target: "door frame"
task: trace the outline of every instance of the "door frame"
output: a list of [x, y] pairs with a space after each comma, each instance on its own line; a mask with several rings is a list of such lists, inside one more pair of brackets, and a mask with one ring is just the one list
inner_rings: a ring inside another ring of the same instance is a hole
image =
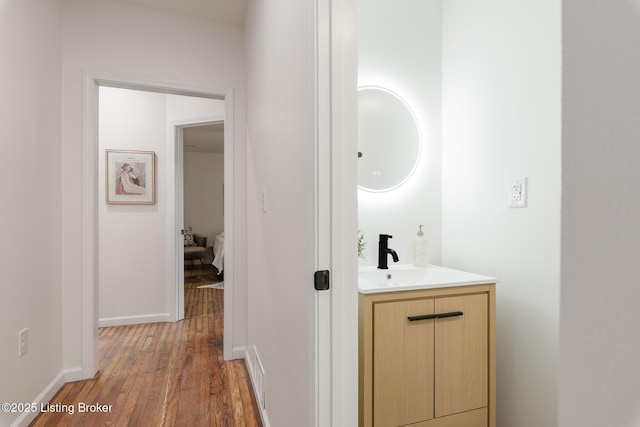
[[[84, 72], [83, 116], [82, 191], [82, 228], [81, 319], [81, 343], [82, 379], [93, 378], [99, 368], [98, 349], [98, 207], [99, 200], [98, 177], [98, 123], [98, 90], [100, 86], [147, 91], [151, 92], [225, 100], [225, 118], [229, 131], [225, 133], [225, 153], [229, 147], [229, 155], [225, 154], [225, 179], [230, 178], [230, 185], [226, 184], [224, 197], [225, 209], [233, 206], [233, 117], [234, 93], [233, 89], [219, 89], [163, 80], [139, 78], [106, 73]], [[225, 291], [224, 301], [225, 309], [224, 359], [228, 360], [233, 358], [233, 319], [232, 315], [233, 299], [233, 289], [230, 285]], [[233, 280], [233, 237], [225, 232], [225, 237], [229, 240], [225, 244], [225, 280]], [[168, 267], [168, 277], [175, 277], [175, 245], [168, 252], [165, 263]], [[171, 312], [174, 321], [177, 317], [175, 292], [167, 290], [168, 300], [167, 307]], [[168, 237], [176, 235], [175, 210], [169, 214], [166, 233]], [[174, 164], [175, 149], [166, 148], [167, 164]], [[225, 229], [232, 230], [231, 216], [225, 213]], [[168, 188], [168, 200], [175, 200], [175, 188]]]
[[316, 292], [314, 330], [311, 334], [314, 340], [314, 392], [309, 406], [313, 409], [309, 425], [321, 427], [358, 425], [358, 317], [357, 254], [355, 248], [357, 232], [357, 89], [356, 0], [316, 0], [315, 56], [316, 66], [316, 169], [315, 173], [316, 225], [316, 270], [329, 269], [331, 273], [330, 291]]

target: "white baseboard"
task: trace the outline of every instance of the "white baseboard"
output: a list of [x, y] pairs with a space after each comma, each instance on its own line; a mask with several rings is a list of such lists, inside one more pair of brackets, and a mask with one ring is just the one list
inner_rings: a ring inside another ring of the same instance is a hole
[[262, 408], [260, 404], [260, 400], [256, 393], [257, 388], [255, 380], [253, 373], [254, 372], [252, 358], [248, 350], [246, 348], [244, 357], [247, 368], [251, 382], [253, 394], [257, 404], [262, 422], [264, 427], [270, 427], [267, 413], [266, 408]]
[[65, 383], [65, 372], [61, 371], [45, 388], [33, 401], [37, 406], [38, 412], [23, 412], [11, 425], [11, 427], [27, 427], [35, 418], [39, 414], [39, 410], [42, 404], [47, 404]]
[[140, 315], [128, 316], [105, 318], [99, 318], [98, 323], [99, 327], [105, 327], [129, 325], [138, 324], [162, 322], [168, 322], [172, 321], [169, 313], [156, 313], [158, 314]]
[[232, 355], [233, 360], [240, 359], [245, 359], [246, 353], [247, 355], [247, 351], [246, 347], [242, 346], [243, 347], [237, 347], [233, 348]]
[[64, 369], [64, 381], [65, 383], [78, 381], [88, 379], [83, 377], [83, 371], [81, 367], [77, 367], [73, 368], [70, 368]]

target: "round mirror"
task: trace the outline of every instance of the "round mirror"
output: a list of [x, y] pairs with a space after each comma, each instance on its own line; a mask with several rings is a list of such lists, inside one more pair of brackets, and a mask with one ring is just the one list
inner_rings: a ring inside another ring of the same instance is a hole
[[358, 91], [358, 149], [359, 153], [358, 168], [358, 187], [364, 190], [375, 192], [389, 191], [401, 185], [411, 176], [417, 165], [420, 155], [421, 144], [419, 127], [414, 114], [405, 101], [394, 93], [386, 89], [378, 87], [361, 87]]

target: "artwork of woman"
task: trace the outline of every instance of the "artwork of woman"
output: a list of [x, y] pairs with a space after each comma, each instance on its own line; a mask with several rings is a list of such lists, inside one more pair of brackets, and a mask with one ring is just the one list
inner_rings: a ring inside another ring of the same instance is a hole
[[121, 164], [121, 166], [116, 175], [116, 195], [124, 195], [145, 194], [147, 189], [143, 186], [140, 186], [140, 179], [134, 171], [132, 166], [128, 163]]

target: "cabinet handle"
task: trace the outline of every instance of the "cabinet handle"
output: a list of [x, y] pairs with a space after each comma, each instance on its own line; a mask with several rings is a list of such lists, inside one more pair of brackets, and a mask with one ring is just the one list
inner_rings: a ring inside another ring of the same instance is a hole
[[463, 312], [459, 311], [454, 312], [445, 313], [437, 314], [431, 314], [415, 316], [409, 316], [407, 319], [411, 322], [415, 321], [442, 318], [454, 317], [463, 315]]
[[462, 316], [464, 312], [460, 311], [455, 311], [457, 312], [451, 312], [447, 313], [437, 314], [437, 318], [446, 318], [451, 317]]
[[438, 315], [436, 314], [426, 314], [428, 315], [410, 316], [409, 315], [408, 320], [412, 322], [415, 321], [423, 320], [434, 319], [438, 317]]

